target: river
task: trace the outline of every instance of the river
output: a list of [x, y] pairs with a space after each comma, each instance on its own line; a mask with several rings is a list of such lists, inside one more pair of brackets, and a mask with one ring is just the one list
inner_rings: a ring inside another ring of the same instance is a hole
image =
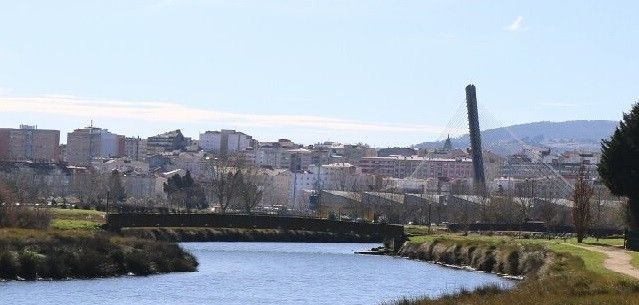
[[145, 305], [176, 304], [194, 305], [215, 304], [376, 304], [393, 301], [404, 297], [435, 296], [456, 291], [463, 287], [468, 289], [492, 283], [509, 287], [513, 285], [511, 281], [486, 273], [455, 270], [428, 263], [384, 256], [355, 255], [354, 251], [366, 250], [379, 245], [373, 244], [266, 243], [183, 243], [183, 247], [195, 255], [200, 263], [198, 273], [175, 273], [143, 277], [130, 276], [106, 279], [86, 280], [23, 282], [10, 282], [0, 283], [0, 304], [39, 304], [71, 305], [102, 304], [108, 305], [127, 304]]

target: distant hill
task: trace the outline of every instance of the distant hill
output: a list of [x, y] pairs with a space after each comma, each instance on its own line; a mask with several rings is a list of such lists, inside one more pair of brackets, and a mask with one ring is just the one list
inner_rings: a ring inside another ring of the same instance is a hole
[[[538, 122], [515, 125], [482, 131], [482, 143], [484, 148], [501, 155], [506, 155], [518, 152], [524, 147], [523, 143], [530, 146], [551, 148], [555, 153], [570, 150], [599, 151], [601, 139], [607, 138], [611, 135], [618, 124], [618, 121], [598, 120], [576, 120], [578, 121], [554, 122]], [[451, 140], [454, 148], [465, 148], [470, 146], [469, 135], [467, 134]], [[416, 148], [440, 148], [444, 145], [442, 140], [435, 142], [426, 142], [415, 145]]]

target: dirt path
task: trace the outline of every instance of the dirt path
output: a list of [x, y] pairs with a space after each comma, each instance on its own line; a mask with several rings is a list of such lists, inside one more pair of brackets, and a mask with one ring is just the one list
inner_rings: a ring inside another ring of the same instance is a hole
[[623, 249], [615, 247], [594, 246], [582, 246], [576, 245], [577, 247], [606, 254], [607, 258], [604, 262], [604, 267], [615, 272], [621, 273], [627, 275], [636, 279], [639, 279], [639, 269], [633, 267], [630, 262], [631, 261], [631, 257], [629, 253]]

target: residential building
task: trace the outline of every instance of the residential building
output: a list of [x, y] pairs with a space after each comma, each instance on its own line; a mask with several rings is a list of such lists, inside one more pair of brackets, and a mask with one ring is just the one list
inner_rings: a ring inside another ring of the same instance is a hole
[[303, 148], [302, 145], [296, 144], [287, 139], [281, 139], [276, 142], [261, 142], [257, 144], [255, 148], [247, 150], [245, 154], [246, 160], [257, 166], [278, 169], [302, 170], [311, 163], [311, 151]]
[[391, 148], [384, 148], [377, 150], [377, 156], [382, 157], [386, 157], [393, 156], [397, 155], [406, 157], [410, 157], [418, 154], [417, 150], [413, 148], [403, 147], [395, 147]]
[[121, 173], [130, 173], [149, 174], [149, 164], [145, 162], [139, 161], [134, 160], [128, 157], [122, 157], [120, 158], [107, 158], [109, 159], [95, 158], [93, 159], [92, 166], [96, 171], [96, 172], [105, 174], [116, 170]]
[[357, 144], [341, 144], [341, 143], [326, 141], [328, 142], [318, 143], [308, 147], [313, 151], [314, 159], [313, 164], [317, 164], [342, 163], [346, 162], [355, 164], [364, 157], [374, 157], [378, 155], [374, 148], [370, 148], [368, 145], [359, 143]]
[[207, 152], [218, 154], [224, 156], [243, 151], [254, 146], [254, 141], [252, 137], [241, 132], [223, 129], [220, 131], [207, 131], [200, 134], [199, 143], [200, 148]]
[[123, 155], [137, 161], [142, 161], [146, 158], [147, 154], [146, 149], [146, 140], [140, 139], [139, 137], [135, 138], [131, 137], [126, 137], [124, 140], [124, 151]]
[[358, 191], [369, 190], [375, 183], [375, 176], [362, 173], [360, 169], [349, 163], [332, 163], [334, 164], [315, 165], [311, 165], [307, 171], [296, 171], [292, 172], [291, 187], [291, 200], [295, 209], [308, 209], [307, 203], [308, 191], [327, 190], [354, 191]]
[[77, 129], [68, 134], [67, 139], [66, 156], [66, 160], [69, 164], [82, 166], [89, 165], [94, 158], [107, 158], [116, 157], [122, 154], [122, 137], [110, 132], [106, 129], [103, 129], [91, 126], [85, 128]]
[[57, 162], [60, 160], [60, 151], [59, 147], [60, 135], [60, 130], [54, 130], [38, 129], [37, 126], [20, 125], [20, 129], [0, 128], [0, 160], [11, 161], [23, 161], [42, 162], [46, 163]]
[[363, 173], [388, 177], [403, 178], [409, 177], [425, 179], [428, 178], [440, 178], [459, 179], [472, 178], [473, 173], [472, 160], [467, 158], [431, 158], [414, 156], [408, 157], [394, 155], [386, 157], [366, 157], [361, 159], [359, 165]]
[[182, 133], [180, 129], [176, 129], [178, 130], [171, 131], [161, 134], [154, 136], [148, 138], [146, 143], [147, 153], [150, 155], [162, 153], [167, 151], [182, 150], [186, 148], [189, 143], [189, 139], [185, 138]]

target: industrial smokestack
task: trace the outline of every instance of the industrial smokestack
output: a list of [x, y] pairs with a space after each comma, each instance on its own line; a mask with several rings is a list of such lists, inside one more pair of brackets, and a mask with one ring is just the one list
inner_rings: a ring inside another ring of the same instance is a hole
[[479, 124], [479, 119], [475, 86], [471, 84], [466, 87], [466, 97], [468, 116], [470, 138], [472, 153], [472, 158], [474, 173], [474, 189], [482, 194], [486, 191], [486, 187], [484, 170], [481, 141], [481, 136]]

